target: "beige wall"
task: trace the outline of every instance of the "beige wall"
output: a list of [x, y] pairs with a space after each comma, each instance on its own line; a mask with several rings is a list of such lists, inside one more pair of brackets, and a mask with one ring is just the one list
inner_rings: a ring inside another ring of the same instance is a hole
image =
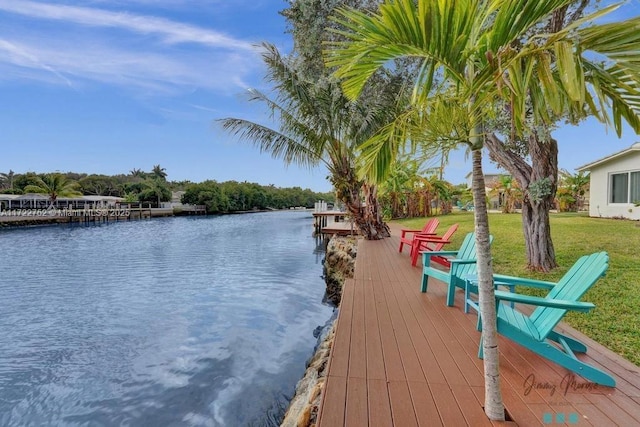
[[609, 176], [613, 173], [640, 171], [640, 151], [632, 151], [627, 155], [618, 159], [613, 160], [597, 166], [593, 167], [590, 173], [590, 201], [589, 212], [590, 216], [599, 217], [623, 217], [636, 220], [640, 220], [640, 207], [635, 207], [633, 203], [617, 204], [612, 204], [608, 202], [609, 198]]

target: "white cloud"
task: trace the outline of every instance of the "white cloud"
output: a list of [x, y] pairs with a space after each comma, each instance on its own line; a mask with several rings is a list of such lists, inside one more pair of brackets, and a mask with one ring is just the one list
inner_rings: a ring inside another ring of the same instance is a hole
[[[200, 88], [229, 94], [251, 85], [252, 81], [258, 80], [257, 73], [263, 66], [255, 47], [248, 42], [228, 37], [218, 32], [188, 24], [172, 21], [168, 19], [73, 6], [55, 5], [26, 1], [22, 2], [0, 2], [0, 21], [5, 37], [0, 39], [0, 80], [35, 80], [52, 84], [63, 84], [75, 87], [90, 81], [125, 87], [135, 87], [147, 93], [173, 93]], [[24, 20], [11, 20], [12, 13], [33, 21], [33, 25], [24, 25]]]
[[6, 52], [8, 61], [9, 62], [24, 68], [31, 68], [40, 69], [52, 74], [68, 85], [71, 86], [70, 80], [60, 73], [54, 68], [47, 64], [40, 61], [38, 57], [30, 53], [29, 50], [5, 40], [0, 39], [0, 52]]
[[48, 20], [63, 21], [88, 26], [118, 28], [142, 34], [155, 34], [162, 37], [168, 43], [196, 43], [220, 48], [250, 50], [252, 49], [252, 43], [232, 38], [221, 33], [195, 26], [181, 23], [162, 18], [132, 14], [123, 12], [115, 12], [99, 9], [62, 5], [56, 5], [27, 1], [17, 2], [0, 3], [0, 10], [33, 18]]
[[[83, 42], [71, 44], [61, 41], [49, 42], [46, 47], [38, 44], [22, 43], [0, 39], [0, 64], [20, 71], [17, 78], [28, 78], [55, 83], [63, 83], [69, 85], [78, 80], [91, 80], [118, 86], [132, 86], [154, 91], [174, 91], [177, 87], [200, 88], [219, 91], [236, 91], [240, 87], [246, 87], [242, 80], [256, 70], [258, 57], [214, 52], [204, 55], [199, 52], [174, 52], [170, 54], [159, 52], [142, 52]], [[1, 73], [0, 78], [10, 78], [12, 73]]]

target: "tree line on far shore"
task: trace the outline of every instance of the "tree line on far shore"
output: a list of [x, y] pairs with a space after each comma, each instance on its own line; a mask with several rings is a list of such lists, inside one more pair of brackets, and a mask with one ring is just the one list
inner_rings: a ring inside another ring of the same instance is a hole
[[256, 183], [231, 181], [221, 182], [210, 180], [199, 183], [188, 181], [166, 181], [167, 174], [165, 169], [156, 164], [150, 172], [145, 172], [140, 169], [132, 169], [129, 174], [105, 175], [69, 172], [63, 173], [41, 173], [29, 172], [22, 174], [11, 171], [7, 173], [0, 173], [0, 193], [7, 194], [41, 193], [49, 195], [52, 201], [59, 197], [74, 197], [84, 195], [96, 195], [122, 197], [127, 202], [144, 202], [157, 203], [170, 201], [174, 191], [184, 191], [181, 202], [188, 204], [206, 205], [208, 213], [218, 213], [270, 209], [284, 209], [292, 207], [313, 207], [316, 201], [321, 200], [333, 203], [336, 197], [331, 193], [320, 193], [298, 187], [282, 188], [271, 185], [264, 186]]

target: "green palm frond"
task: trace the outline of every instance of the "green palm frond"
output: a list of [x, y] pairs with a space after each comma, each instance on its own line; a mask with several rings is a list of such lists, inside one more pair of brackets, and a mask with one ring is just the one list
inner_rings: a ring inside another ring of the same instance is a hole
[[[547, 0], [541, 1], [519, 0], [493, 0], [488, 3], [492, 4], [487, 12], [492, 14], [493, 18], [490, 25], [485, 34], [487, 42], [486, 47], [487, 51], [497, 55], [500, 51], [518, 41], [534, 26], [543, 21], [543, 19], [550, 16], [556, 9], [570, 5], [575, 0]], [[454, 7], [451, 2], [448, 7]]]
[[[361, 92], [366, 82], [378, 69], [389, 65], [391, 60], [405, 56], [422, 58], [423, 62], [416, 80], [411, 101], [414, 106], [362, 147], [365, 167], [373, 176], [382, 177], [394, 158], [394, 153], [413, 141], [409, 127], [421, 123], [424, 140], [444, 142], [453, 141], [465, 134], [469, 137], [468, 130], [498, 103], [506, 104], [513, 119], [512, 133], [520, 135], [533, 123], [550, 126], [562, 116], [575, 123], [589, 114], [612, 126], [620, 135], [623, 120], [640, 132], [640, 17], [607, 24], [592, 24], [594, 20], [616, 9], [619, 5], [608, 6], [553, 34], [539, 34], [526, 38], [531, 29], [545, 21], [555, 10], [569, 6], [573, 0], [489, 0], [441, 0], [437, 1], [389, 0], [383, 3], [377, 13], [369, 15], [349, 9], [340, 9], [336, 21], [344, 28], [339, 34], [345, 39], [326, 44], [325, 60], [328, 66], [335, 67], [346, 94], [353, 99]], [[467, 118], [457, 114], [444, 117], [436, 110], [427, 106], [438, 92], [460, 103]], [[440, 120], [451, 123], [460, 120], [468, 124], [454, 138]]]
[[614, 62], [636, 74], [640, 72], [640, 57], [637, 55], [640, 48], [640, 17], [635, 17], [624, 21], [610, 23], [587, 27], [578, 30], [577, 34], [580, 44], [584, 50], [594, 52], [607, 58], [607, 60]]
[[263, 125], [258, 124], [250, 121], [234, 118], [226, 118], [219, 121], [224, 129], [239, 137], [244, 140], [252, 142], [256, 146], [263, 152], [270, 153], [272, 157], [281, 159], [287, 164], [296, 164], [303, 167], [313, 167], [324, 161], [319, 154], [308, 147], [308, 144], [303, 143]]

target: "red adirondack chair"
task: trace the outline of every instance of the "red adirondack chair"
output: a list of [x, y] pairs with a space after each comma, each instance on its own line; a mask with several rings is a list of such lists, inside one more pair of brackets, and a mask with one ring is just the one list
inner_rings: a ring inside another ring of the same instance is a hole
[[399, 247], [399, 252], [402, 252], [404, 244], [411, 246], [413, 252], [414, 237], [418, 235], [436, 235], [435, 231], [439, 224], [439, 220], [437, 218], [433, 218], [425, 224], [422, 230], [402, 229]]
[[[412, 248], [412, 266], [416, 266], [418, 257], [423, 251], [441, 251], [444, 245], [450, 243], [450, 238], [458, 228], [459, 224], [453, 224], [442, 236], [428, 235], [419, 235], [415, 236], [415, 242]], [[437, 262], [448, 267], [450, 264], [445, 257], [436, 257], [438, 256], [430, 258], [433, 262]]]

